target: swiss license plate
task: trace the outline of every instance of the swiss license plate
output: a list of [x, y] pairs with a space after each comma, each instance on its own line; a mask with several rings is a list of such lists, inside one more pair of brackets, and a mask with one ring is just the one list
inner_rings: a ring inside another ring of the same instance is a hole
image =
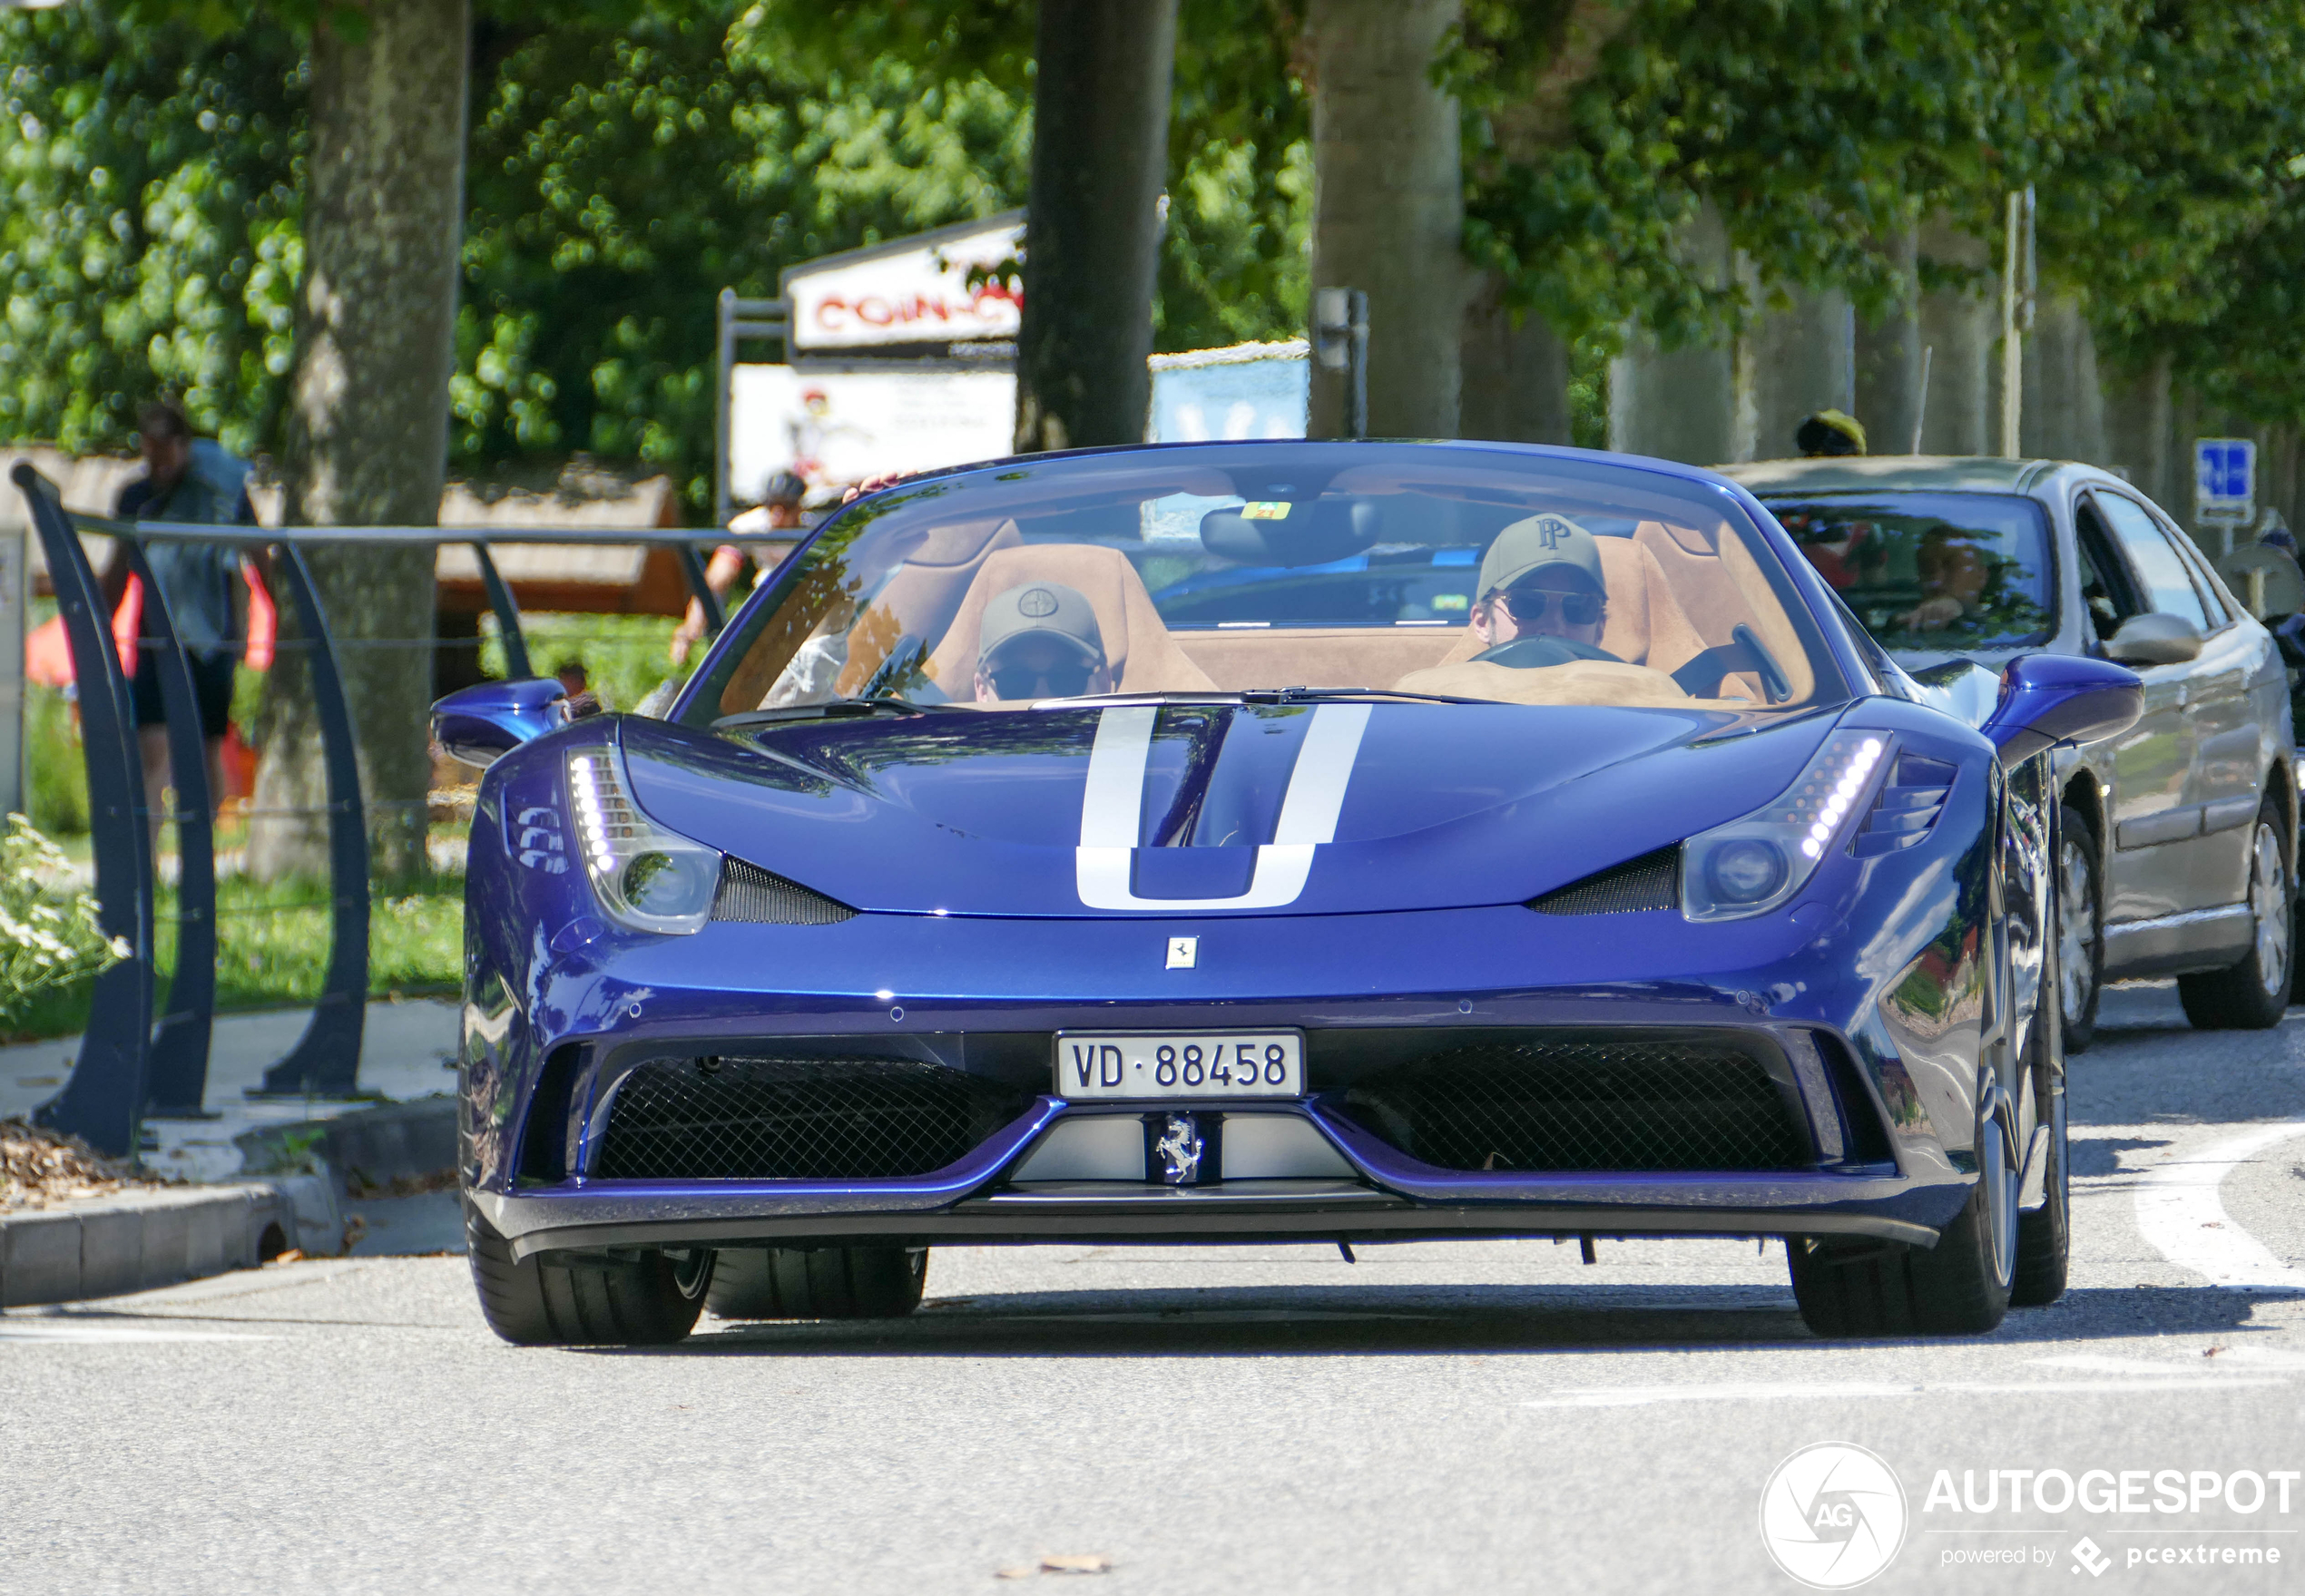
[[1302, 1037], [1296, 1032], [1112, 1033], [1059, 1032], [1056, 1037], [1056, 1094], [1069, 1099], [1262, 1098], [1303, 1095]]

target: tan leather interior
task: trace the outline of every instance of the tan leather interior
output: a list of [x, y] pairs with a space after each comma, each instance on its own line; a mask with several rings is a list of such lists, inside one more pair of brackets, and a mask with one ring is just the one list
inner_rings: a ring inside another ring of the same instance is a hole
[[956, 701], [973, 698], [978, 640], [985, 608], [993, 596], [1036, 580], [1070, 586], [1089, 598], [1119, 691], [1212, 691], [1215, 684], [1178, 646], [1161, 621], [1143, 581], [1123, 552], [1105, 546], [1070, 543], [1025, 545], [993, 550], [983, 561], [950, 624], [927, 662], [927, 674]]
[[[1649, 553], [1682, 602], [1684, 612], [1707, 647], [1730, 645], [1736, 625], [1749, 625], [1774, 656], [1790, 683], [1790, 702], [1800, 702], [1811, 695], [1815, 685], [1807, 657], [1766, 580], [1740, 538], [1723, 535], [1723, 528], [1706, 530], [1649, 522], [1637, 525], [1633, 541]], [[1752, 701], [1763, 700], [1761, 683], [1752, 672], [1737, 672], [1723, 682], [1739, 684]]]
[[1668, 674], [1646, 667], [1612, 661], [1579, 661], [1539, 669], [1520, 669], [1483, 661], [1451, 663], [1409, 673], [1396, 684], [1398, 690], [1531, 705], [1561, 704], [1623, 707], [1685, 707], [1694, 701]]
[[858, 622], [848, 639], [848, 660], [838, 680], [837, 690], [846, 697], [858, 693], [900, 638], [907, 634], [927, 641], [943, 638], [988, 554], [1024, 542], [1013, 518], [950, 524], [934, 529], [888, 582]]
[[[1596, 539], [1609, 602], [1599, 646], [1625, 661], [1670, 674], [1709, 646], [1685, 612], [1655, 555], [1635, 542], [1615, 536]], [[1468, 661], [1487, 646], [1467, 627], [1441, 663], [1452, 664]]]

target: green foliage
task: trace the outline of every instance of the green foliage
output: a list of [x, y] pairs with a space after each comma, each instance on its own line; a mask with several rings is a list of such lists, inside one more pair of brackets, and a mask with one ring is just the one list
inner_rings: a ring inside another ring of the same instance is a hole
[[89, 805], [84, 760], [74, 707], [61, 690], [27, 682], [25, 691], [23, 758], [25, 807], [32, 825], [48, 836], [78, 836], [89, 831]]
[[132, 952], [125, 941], [107, 937], [99, 927], [95, 900], [71, 884], [65, 856], [21, 815], [10, 814], [0, 839], [0, 1021], [19, 1022], [35, 994], [89, 980]]
[[139, 401], [162, 390], [180, 396], [195, 425], [242, 453], [269, 441], [291, 352], [291, 294], [302, 263], [298, 223], [307, 73], [299, 44], [281, 26], [260, 20], [224, 39], [182, 23], [134, 30], [99, 4], [0, 15], [0, 436], [51, 438], [72, 449], [120, 447]]
[[[628, 710], [658, 684], [684, 671], [669, 658], [669, 644], [677, 622], [670, 617], [532, 612], [522, 615], [522, 630], [533, 668], [540, 674], [554, 675], [565, 661], [574, 661], [584, 667], [589, 686], [611, 710]], [[481, 670], [500, 680], [508, 674], [507, 661], [493, 615], [482, 621]]]

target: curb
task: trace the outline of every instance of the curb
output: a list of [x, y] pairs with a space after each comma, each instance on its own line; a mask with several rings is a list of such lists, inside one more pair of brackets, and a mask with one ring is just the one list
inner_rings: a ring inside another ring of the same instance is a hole
[[33, 1210], [0, 1218], [0, 1307], [14, 1307], [132, 1293], [259, 1264], [297, 1245], [299, 1205], [281, 1182], [142, 1190], [56, 1209]]

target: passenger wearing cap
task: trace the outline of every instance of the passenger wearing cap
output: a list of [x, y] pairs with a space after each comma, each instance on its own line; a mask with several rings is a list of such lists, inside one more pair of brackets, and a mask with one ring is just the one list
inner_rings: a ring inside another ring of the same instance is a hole
[[[1606, 622], [1607, 600], [1598, 546], [1592, 534], [1562, 515], [1547, 513], [1510, 524], [1492, 542], [1480, 564], [1477, 599], [1469, 611], [1470, 629], [1486, 648], [1478, 659], [1502, 664], [1529, 666], [1564, 663], [1572, 659], [1616, 661], [1618, 657], [1597, 647]], [[1508, 646], [1535, 639], [1549, 641], [1508, 651]]]
[[987, 602], [981, 620], [975, 683], [976, 701], [984, 704], [1110, 692], [1113, 681], [1092, 602], [1076, 589], [1056, 583], [1035, 582], [1006, 590]]

